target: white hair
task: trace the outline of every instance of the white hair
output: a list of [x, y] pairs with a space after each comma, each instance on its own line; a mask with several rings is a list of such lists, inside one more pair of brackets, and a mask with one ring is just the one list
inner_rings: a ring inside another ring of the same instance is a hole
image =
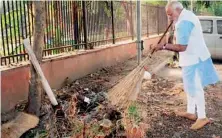
[[178, 9], [182, 10], [183, 8], [183, 7], [182, 3], [181, 3], [177, 1], [173, 1], [169, 2], [166, 6], [166, 9], [170, 7], [174, 10]]

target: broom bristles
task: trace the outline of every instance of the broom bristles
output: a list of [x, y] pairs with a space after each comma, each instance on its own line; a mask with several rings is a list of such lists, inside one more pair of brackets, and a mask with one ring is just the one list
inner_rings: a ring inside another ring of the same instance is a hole
[[116, 85], [111, 89], [109, 90], [108, 94], [108, 98], [113, 105], [116, 105], [121, 108], [127, 107], [128, 103], [130, 100], [130, 98], [129, 98], [135, 90], [137, 85], [140, 80], [142, 81], [143, 76], [145, 71], [143, 67], [144, 67], [145, 63], [151, 58], [147, 57], [144, 61], [133, 70], [125, 77]]
[[135, 68], [116, 85], [108, 91], [108, 98], [111, 103], [112, 104], [117, 106], [118, 107], [122, 108], [126, 108], [131, 101], [134, 100], [136, 99], [134, 97], [133, 99], [130, 97], [134, 96], [137, 96], [136, 90], [137, 85], [142, 81], [145, 71], [144, 66], [150, 65], [149, 66], [149, 71], [151, 74], [156, 72], [158, 70], [157, 68], [161, 63], [162, 65], [165, 60], [164, 65], [165, 63], [173, 53], [171, 52], [167, 52], [163, 51], [158, 53], [161, 54], [161, 60], [157, 54], [152, 57], [152, 60], [150, 60], [150, 57], [146, 57], [142, 62], [142, 63]]

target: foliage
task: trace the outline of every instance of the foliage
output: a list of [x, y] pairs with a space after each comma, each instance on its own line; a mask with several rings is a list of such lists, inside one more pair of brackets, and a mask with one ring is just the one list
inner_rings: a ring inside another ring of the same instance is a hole
[[151, 0], [146, 0], [144, 1], [143, 2], [143, 3], [147, 3], [151, 5], [157, 6], [157, 5], [161, 6], [165, 6], [167, 3], [167, 1], [163, 1]]
[[[193, 1], [193, 5], [194, 9], [193, 8], [194, 13], [196, 13], [198, 15], [207, 15], [218, 16], [222, 16], [222, 2], [220, 1]], [[190, 1], [183, 1], [181, 0], [182, 3], [185, 8], [190, 9]]]
[[138, 109], [138, 105], [135, 103], [131, 104], [128, 108], [128, 114], [131, 120], [136, 124], [137, 124], [141, 121], [141, 117], [140, 117]]

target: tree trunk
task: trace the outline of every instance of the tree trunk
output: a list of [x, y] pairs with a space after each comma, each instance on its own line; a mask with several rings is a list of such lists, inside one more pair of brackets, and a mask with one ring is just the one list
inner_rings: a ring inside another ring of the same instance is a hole
[[[39, 63], [41, 63], [42, 59], [42, 54], [44, 43], [44, 39], [45, 21], [45, 2], [41, 1], [33, 1], [35, 14], [34, 15], [34, 32], [33, 36], [34, 40], [33, 45], [33, 50]], [[34, 68], [32, 64], [30, 70], [31, 76], [29, 84], [28, 106], [27, 111], [28, 109], [28, 113], [35, 114], [33, 115], [39, 116], [40, 114], [41, 101], [42, 91], [43, 91], [42, 86], [39, 75], [37, 73]]]

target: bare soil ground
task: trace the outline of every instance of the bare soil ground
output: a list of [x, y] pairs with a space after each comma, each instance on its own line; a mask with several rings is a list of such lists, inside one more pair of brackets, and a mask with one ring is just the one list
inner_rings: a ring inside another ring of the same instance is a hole
[[[131, 71], [136, 67], [137, 64], [136, 57], [123, 63], [120, 63], [114, 66], [101, 69], [94, 73], [88, 75], [82, 78], [72, 82], [67, 78], [62, 89], [56, 91], [57, 96], [62, 105], [65, 112], [65, 117], [60, 118], [55, 116], [53, 109], [50, 107], [47, 98], [44, 102], [41, 111], [42, 113], [40, 119], [41, 121], [38, 127], [28, 132], [21, 137], [26, 138], [33, 137], [37, 135], [40, 137], [69, 137], [76, 138], [81, 130], [76, 128], [90, 129], [89, 135], [93, 137], [97, 136], [112, 137], [117, 137], [115, 128], [111, 130], [109, 135], [104, 136], [106, 132], [100, 130], [100, 121], [108, 114], [109, 118], [113, 124], [118, 122], [118, 113], [122, 111], [115, 111], [116, 107], [109, 106], [104, 97], [105, 93]], [[153, 138], [217, 138], [222, 137], [222, 83], [219, 83], [215, 86], [209, 86], [206, 90], [207, 114], [212, 120], [212, 122], [202, 129], [197, 131], [192, 131], [188, 128], [195, 122], [175, 116], [173, 112], [174, 110], [186, 108], [186, 97], [182, 87], [182, 83], [177, 69], [177, 75], [168, 76], [163, 74], [157, 75], [152, 80], [143, 81], [141, 93], [138, 96], [137, 101], [142, 109], [142, 123], [147, 124], [148, 129], [144, 137]], [[76, 99], [76, 92], [80, 95], [89, 97], [91, 99], [98, 99], [93, 104], [89, 105], [79, 99]], [[88, 125], [82, 123], [83, 118], [89, 117], [89, 121]], [[161, 57], [154, 59], [158, 61], [164, 60]], [[122, 137], [125, 137], [124, 133]]]
[[[221, 82], [213, 86], [208, 86], [205, 90], [206, 104], [207, 116], [212, 120], [211, 123], [206, 126], [202, 129], [195, 131], [190, 130], [189, 127], [195, 122], [179, 117], [177, 117], [174, 113], [175, 110], [186, 110], [186, 96], [183, 90], [181, 78], [177, 75], [181, 75], [180, 69], [172, 69], [166, 68], [167, 71], [159, 73], [161, 75], [165, 76], [165, 78], [158, 77], [158, 80], [152, 80], [144, 82], [141, 94], [145, 95], [145, 101], [147, 116], [146, 122], [150, 125], [150, 130], [149, 128], [146, 135], [150, 138], [210, 138], [217, 138], [222, 137], [222, 84]], [[221, 77], [222, 66], [222, 62], [216, 61], [215, 66]]]

